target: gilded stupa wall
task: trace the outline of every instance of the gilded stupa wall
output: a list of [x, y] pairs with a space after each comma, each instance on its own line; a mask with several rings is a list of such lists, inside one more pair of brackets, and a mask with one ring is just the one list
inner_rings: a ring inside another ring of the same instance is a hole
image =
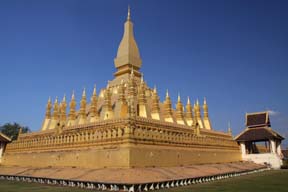
[[[184, 107], [179, 94], [175, 110], [168, 91], [164, 101], [160, 102], [156, 87], [152, 89], [148, 86], [140, 72], [142, 62], [137, 44], [134, 38], [132, 22], [129, 9], [127, 20], [124, 25], [124, 34], [119, 46], [117, 55], [114, 61], [117, 70], [113, 80], [108, 82], [107, 87], [102, 89], [98, 96], [95, 86], [91, 99], [87, 101], [85, 88], [82, 94], [81, 100], [77, 103], [74, 92], [68, 104], [65, 96], [59, 104], [57, 97], [52, 105], [50, 97], [47, 104], [45, 116], [41, 129], [37, 132], [23, 134], [19, 133], [18, 139], [7, 145], [3, 165], [16, 165], [40, 167], [55, 166], [70, 166], [92, 168], [115, 167], [123, 167], [127, 168], [136, 167], [171, 166], [176, 166], [196, 164], [232, 162], [241, 160], [240, 149], [230, 133], [225, 133], [213, 130], [211, 124], [208, 113], [208, 105], [205, 98], [202, 108], [197, 100], [192, 107], [189, 97]], [[77, 112], [76, 108], [78, 103], [80, 107]], [[69, 106], [69, 111], [67, 114], [67, 106]], [[201, 112], [203, 108], [203, 118]]]

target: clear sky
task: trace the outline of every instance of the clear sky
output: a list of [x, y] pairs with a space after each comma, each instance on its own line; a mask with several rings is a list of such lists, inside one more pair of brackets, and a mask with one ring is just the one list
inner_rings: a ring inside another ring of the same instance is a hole
[[123, 25], [126, 19], [127, 11], [127, 5], [130, 4], [135, 35], [143, 62], [142, 71], [149, 86], [157, 85], [162, 101], [168, 88], [175, 105], [179, 91], [185, 104], [188, 95], [193, 100], [198, 98], [201, 102], [206, 95], [213, 127], [217, 130], [227, 131], [227, 125], [230, 120], [234, 135], [238, 134], [244, 127], [246, 112], [254, 112], [266, 110], [270, 110], [272, 127], [288, 138], [288, 1], [240, 0], [200, 0], [196, 1], [180, 0], [141, 0], [136, 1], [120, 0], [107, 0], [103, 1], [87, 0], [83, 1], [69, 0], [24, 0], [0, 0], [0, 64], [1, 68], [0, 85], [1, 90], [0, 99], [0, 125], [9, 122], [16, 122], [28, 126], [34, 131], [40, 129], [45, 112], [45, 106], [50, 95], [54, 100], [56, 96], [62, 98], [65, 93], [69, 99], [73, 88], [76, 93], [76, 97], [79, 101], [83, 87], [87, 89], [89, 97], [96, 82], [98, 91], [107, 85], [107, 80], [112, 80], [115, 70], [113, 61], [116, 55], [117, 49], [123, 33]]

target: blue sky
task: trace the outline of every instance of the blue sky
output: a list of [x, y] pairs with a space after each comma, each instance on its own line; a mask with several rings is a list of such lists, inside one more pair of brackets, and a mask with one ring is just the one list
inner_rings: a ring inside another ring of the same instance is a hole
[[92, 93], [93, 86], [96, 82], [98, 91], [106, 85], [107, 81], [112, 79], [115, 71], [113, 60], [123, 33], [123, 25], [126, 18], [128, 4], [130, 3], [135, 35], [143, 62], [142, 71], [148, 84], [152, 87], [156, 84], [163, 101], [167, 87], [175, 104], [179, 92], [186, 104], [186, 97], [190, 96], [192, 100], [207, 98], [212, 125], [217, 130], [226, 131], [230, 120], [234, 135], [238, 134], [244, 127], [244, 117], [246, 112], [254, 112], [268, 110], [272, 110], [271, 119], [273, 128], [288, 137], [288, 16], [288, 1], [206, 0], [196, 1], [180, 0], [170, 1], [158, 0], [126, 1], [110, 0], [100, 1], [50, 0], [32, 1], [0, 0], [0, 64], [1, 68], [0, 83], [1, 92], [0, 97], [0, 125], [9, 122], [17, 122], [30, 127], [34, 131], [39, 130], [45, 113], [45, 106], [49, 96], [62, 98], [65, 93], [69, 99], [73, 88], [79, 101], [83, 87], [87, 87], [88, 95]]

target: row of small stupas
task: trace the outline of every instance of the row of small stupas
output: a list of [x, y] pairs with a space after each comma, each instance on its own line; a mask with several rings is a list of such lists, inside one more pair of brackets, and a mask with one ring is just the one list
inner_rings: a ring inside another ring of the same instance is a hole
[[[123, 80], [119, 85], [101, 90], [101, 91], [98, 97], [96, 93], [96, 87], [94, 87], [89, 106], [87, 103], [86, 92], [84, 88], [80, 104], [80, 109], [76, 112], [76, 102], [74, 92], [72, 95], [70, 103], [69, 102], [70, 110], [67, 115], [67, 103], [65, 95], [63, 99], [59, 104], [57, 97], [52, 107], [51, 99], [49, 98], [46, 109], [45, 119], [42, 126], [42, 131], [46, 130], [69, 127], [76, 125], [81, 125], [98, 121], [111, 119], [124, 118], [135, 115], [141, 117], [153, 119], [167, 122], [190, 126], [193, 126], [193, 121], [197, 122], [200, 128], [211, 129], [211, 125], [208, 114], [208, 106], [204, 97], [203, 112], [203, 119], [201, 113], [201, 108], [198, 100], [194, 102], [194, 106], [191, 105], [189, 97], [188, 98], [186, 106], [184, 107], [181, 101], [180, 95], [178, 95], [178, 99], [175, 110], [172, 106], [172, 103], [167, 89], [166, 97], [164, 102], [160, 102], [156, 87], [153, 90], [148, 88], [142, 77], [140, 82], [137, 86], [137, 82], [133, 72], [132, 72], [126, 84]], [[134, 107], [131, 106], [131, 96], [134, 97]], [[53, 112], [51, 113], [53, 107]]]

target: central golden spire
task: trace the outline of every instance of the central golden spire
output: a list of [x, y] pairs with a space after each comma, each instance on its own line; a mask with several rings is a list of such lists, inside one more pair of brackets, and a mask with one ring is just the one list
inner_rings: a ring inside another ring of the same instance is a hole
[[131, 18], [130, 7], [128, 7], [128, 10], [127, 19], [124, 25], [124, 33], [118, 49], [117, 55], [115, 59], [114, 60], [115, 67], [117, 68], [117, 72], [114, 74], [116, 78], [117, 77], [124, 75], [130, 74], [132, 69], [134, 69], [135, 76], [137, 77], [141, 77], [141, 72], [140, 74], [139, 70], [142, 64], [142, 62], [137, 44], [134, 38], [133, 25]]

